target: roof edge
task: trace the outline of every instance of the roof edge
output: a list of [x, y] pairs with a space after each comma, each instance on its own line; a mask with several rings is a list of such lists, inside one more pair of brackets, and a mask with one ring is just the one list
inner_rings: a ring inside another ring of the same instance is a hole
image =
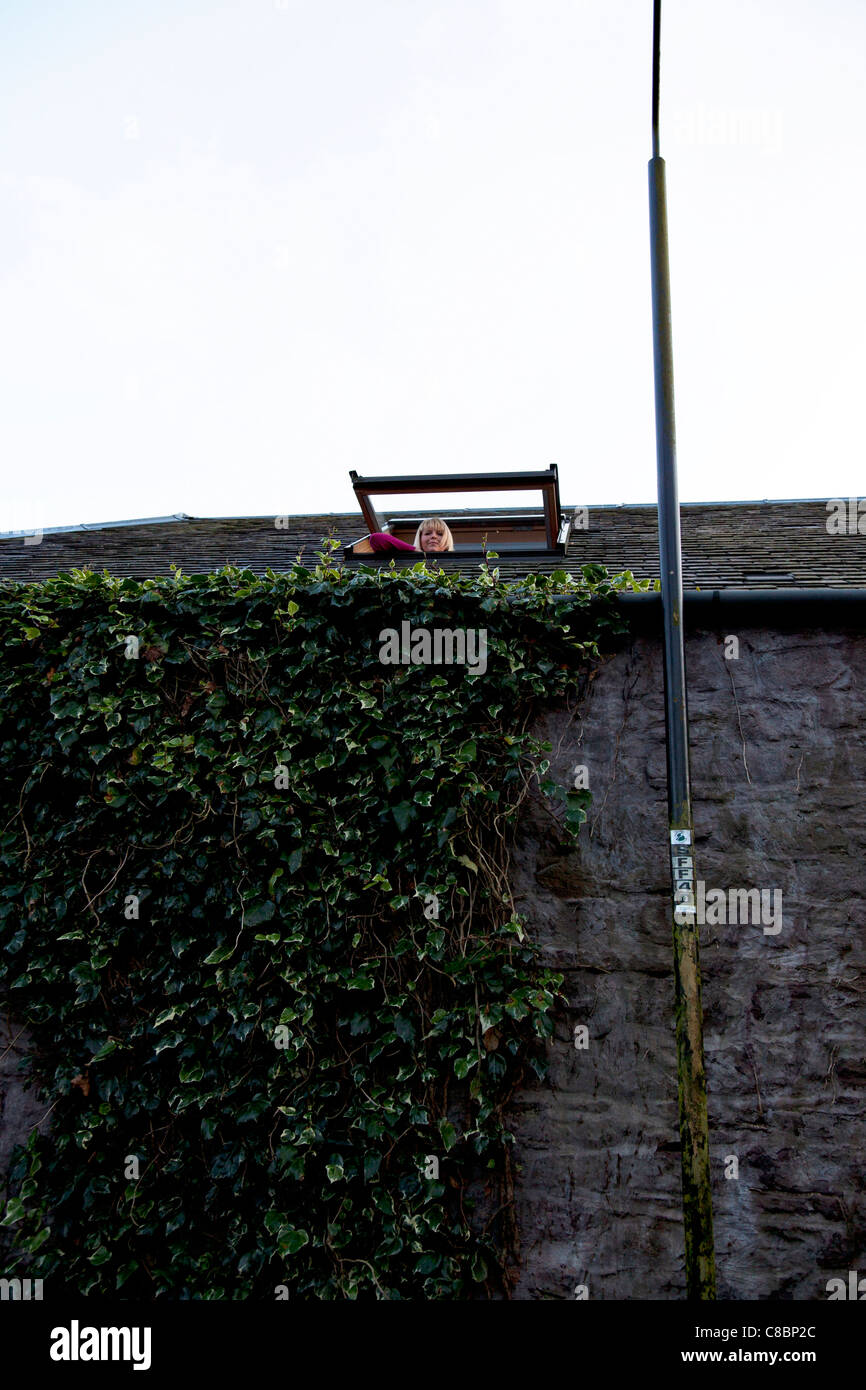
[[[59, 526], [26, 528], [0, 532], [0, 540], [23, 538], [38, 531], [43, 535], [93, 531], [142, 525], [169, 524], [173, 522], [218, 521], [263, 521], [285, 514], [274, 512], [265, 514], [196, 516], [184, 513], [93, 523], [81, 523]], [[680, 509], [700, 507], [740, 507], [770, 505], [795, 505], [809, 503], [823, 504], [841, 499], [828, 497], [806, 498], [773, 498], [679, 502]], [[589, 511], [638, 510], [657, 510], [657, 501], [615, 503], [561, 503], [562, 514], [584, 507]], [[325, 519], [329, 517], [354, 515], [354, 510], [319, 513], [297, 513], [297, 520]], [[404, 509], [394, 515], [412, 515], [412, 509]], [[449, 510], [481, 510], [452, 508]], [[501, 512], [508, 509], [496, 508]]]

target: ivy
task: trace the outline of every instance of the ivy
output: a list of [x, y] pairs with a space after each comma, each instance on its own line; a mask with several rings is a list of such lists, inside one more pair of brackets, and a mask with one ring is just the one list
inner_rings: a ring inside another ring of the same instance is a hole
[[[237, 569], [139, 582], [78, 570], [35, 585], [0, 585], [4, 701], [0, 721], [0, 990], [6, 1011], [34, 1036], [27, 1066], [50, 1111], [50, 1130], [17, 1150], [0, 1229], [7, 1264], [83, 1295], [129, 1298], [456, 1299], [508, 1293], [515, 1257], [508, 1099], [528, 1075], [541, 1076], [562, 976], [541, 967], [529, 925], [515, 912], [507, 881], [508, 843], [518, 808], [534, 776], [549, 797], [564, 844], [585, 820], [588, 793], [557, 788], [529, 725], [534, 702], [580, 692], [605, 640], [622, 630], [612, 581], [600, 567], [504, 584], [488, 563], [472, 578], [428, 567], [339, 569], [326, 544], [316, 563], [261, 577]], [[486, 666], [381, 664], [381, 631], [410, 627], [486, 630]]]

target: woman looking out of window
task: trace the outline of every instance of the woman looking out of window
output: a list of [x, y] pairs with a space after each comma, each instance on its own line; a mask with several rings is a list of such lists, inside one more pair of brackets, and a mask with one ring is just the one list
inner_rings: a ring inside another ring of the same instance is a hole
[[389, 550], [412, 551], [434, 554], [454, 551], [453, 537], [449, 527], [440, 517], [425, 518], [419, 525], [412, 545], [386, 532], [373, 532], [369, 538], [373, 551], [380, 552]]

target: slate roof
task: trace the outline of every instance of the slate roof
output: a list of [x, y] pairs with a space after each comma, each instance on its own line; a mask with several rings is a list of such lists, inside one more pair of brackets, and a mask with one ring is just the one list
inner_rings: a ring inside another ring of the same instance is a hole
[[[291, 517], [285, 530], [275, 525], [275, 517], [201, 518], [178, 516], [46, 530], [39, 542], [27, 544], [25, 534], [0, 537], [0, 580], [37, 580], [75, 568], [107, 569], [113, 575], [143, 578], [169, 574], [172, 561], [188, 574], [205, 572], [231, 564], [260, 573], [289, 569], [299, 551], [311, 562], [324, 535], [332, 533], [346, 546], [366, 533], [358, 512]], [[684, 589], [866, 588], [866, 535], [828, 535], [826, 499], [682, 504], [681, 513]], [[659, 577], [656, 504], [588, 507], [587, 528], [573, 530], [566, 554], [503, 555], [496, 561], [503, 578], [601, 562], [612, 573], [630, 569], [638, 579]], [[475, 573], [480, 556], [441, 556], [444, 567]], [[348, 565], [377, 563], [377, 557], [346, 557]], [[413, 554], [396, 557], [398, 565], [416, 563]], [[425, 515], [402, 510], [400, 516]], [[494, 509], [499, 516], [515, 509]], [[562, 508], [567, 517], [574, 506]]]

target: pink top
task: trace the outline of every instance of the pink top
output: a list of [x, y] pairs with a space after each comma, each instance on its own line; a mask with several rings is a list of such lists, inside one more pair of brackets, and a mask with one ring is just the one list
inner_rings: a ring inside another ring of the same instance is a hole
[[405, 551], [415, 551], [415, 546], [403, 541], [389, 533], [379, 532], [370, 533], [369, 538], [373, 551], [381, 551], [391, 549]]

